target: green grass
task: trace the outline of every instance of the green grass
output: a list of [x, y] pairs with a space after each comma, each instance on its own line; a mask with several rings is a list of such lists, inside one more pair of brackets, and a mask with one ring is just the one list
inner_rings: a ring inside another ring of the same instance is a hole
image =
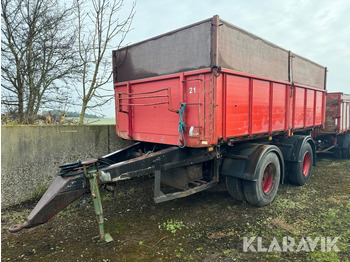
[[[115, 125], [115, 118], [84, 118], [84, 125]], [[79, 122], [79, 118], [77, 117], [68, 117], [66, 118], [66, 122], [69, 120], [73, 122], [74, 123]]]

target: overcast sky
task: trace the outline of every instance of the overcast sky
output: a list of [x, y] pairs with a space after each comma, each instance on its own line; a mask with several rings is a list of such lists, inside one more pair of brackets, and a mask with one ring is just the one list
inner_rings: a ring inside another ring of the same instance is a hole
[[346, 0], [241, 0], [204, 0], [198, 1], [194, 0], [188, 1], [182, 0], [138, 0], [136, 7], [136, 12], [133, 24], [133, 29], [128, 35], [125, 43], [132, 44], [211, 17], [216, 14], [226, 21], [244, 29], [281, 47], [311, 60], [328, 68], [327, 83], [327, 91], [332, 92], [339, 91], [350, 94], [350, 1]]

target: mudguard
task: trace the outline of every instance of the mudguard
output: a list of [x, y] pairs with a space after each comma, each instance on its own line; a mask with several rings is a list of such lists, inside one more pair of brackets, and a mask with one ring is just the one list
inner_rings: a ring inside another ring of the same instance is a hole
[[261, 158], [266, 154], [270, 152], [274, 152], [278, 157], [280, 162], [281, 170], [281, 184], [284, 179], [284, 163], [283, 156], [279, 148], [275, 145], [263, 144], [247, 143], [243, 143], [243, 144], [230, 147], [222, 154], [224, 158], [221, 170], [221, 174], [226, 176], [230, 176], [246, 180], [257, 181], [258, 175], [256, 172], [256, 168]]
[[287, 164], [288, 162], [292, 162], [296, 163], [301, 161], [298, 158], [299, 154], [302, 147], [305, 143], [310, 143], [311, 146], [313, 150], [313, 160], [314, 158], [313, 164], [315, 167], [316, 159], [316, 154], [315, 143], [311, 136], [300, 135], [296, 135], [294, 136], [289, 138], [283, 141], [283, 143], [277, 143], [276, 146], [278, 146], [283, 155], [284, 160]]

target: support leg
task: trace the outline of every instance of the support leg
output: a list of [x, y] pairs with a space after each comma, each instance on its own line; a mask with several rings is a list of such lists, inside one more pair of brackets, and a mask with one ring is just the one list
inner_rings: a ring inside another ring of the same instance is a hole
[[[98, 170], [97, 161], [93, 163], [90, 159], [89, 161], [85, 161], [88, 163], [83, 162], [85, 175], [89, 180], [91, 193], [94, 205], [94, 207], [98, 224], [99, 228], [99, 236], [98, 236], [93, 239], [99, 238], [100, 243], [108, 243], [112, 241], [113, 241], [113, 239], [109, 233], [105, 233], [104, 228], [104, 221], [102, 204], [100, 194], [99, 188], [98, 181], [97, 179], [99, 174]], [[86, 166], [87, 164], [91, 164], [94, 163], [95, 167], [89, 170], [87, 170]]]

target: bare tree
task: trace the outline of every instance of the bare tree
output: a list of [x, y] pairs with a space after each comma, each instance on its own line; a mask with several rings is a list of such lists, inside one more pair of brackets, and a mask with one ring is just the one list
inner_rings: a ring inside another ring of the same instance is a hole
[[[81, 80], [76, 88], [82, 103], [79, 123], [83, 125], [84, 116], [87, 110], [95, 109], [109, 102], [113, 97], [113, 93], [109, 93], [112, 89], [106, 90], [103, 86], [111, 81], [112, 77], [111, 52], [106, 52], [113, 48], [117, 48], [121, 47], [130, 28], [135, 12], [135, 2], [132, 3], [128, 12], [124, 12], [124, 0], [76, 0], [78, 23], [78, 32], [79, 54], [82, 65], [82, 71]], [[89, 10], [88, 5], [93, 7]]]
[[1, 0], [2, 14], [2, 23], [1, 27], [2, 35], [1, 39], [2, 71], [1, 76], [2, 80], [1, 84], [2, 90], [2, 104], [16, 109], [20, 122], [25, 123], [31, 123], [37, 114], [41, 106], [53, 101], [57, 103], [61, 98], [62, 88], [66, 87], [67, 79], [80, 68], [76, 62], [74, 48], [73, 48], [76, 41], [73, 23], [73, 9], [65, 7], [56, 0]]

